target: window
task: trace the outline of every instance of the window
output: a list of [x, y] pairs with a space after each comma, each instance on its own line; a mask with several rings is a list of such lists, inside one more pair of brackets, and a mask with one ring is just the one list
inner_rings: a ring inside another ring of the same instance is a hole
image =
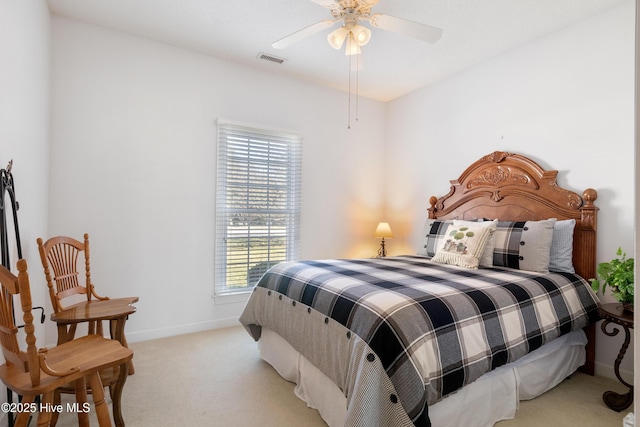
[[265, 271], [277, 263], [298, 258], [301, 190], [301, 140], [299, 136], [249, 127], [232, 123], [218, 121], [217, 175], [216, 196], [215, 295], [232, 294], [251, 290]]

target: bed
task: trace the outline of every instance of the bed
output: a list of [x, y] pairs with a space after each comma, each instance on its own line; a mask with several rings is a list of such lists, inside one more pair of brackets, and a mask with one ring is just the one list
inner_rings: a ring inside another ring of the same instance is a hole
[[556, 183], [557, 171], [543, 170], [535, 161], [518, 154], [496, 151], [474, 162], [450, 185], [450, 192], [441, 198], [431, 197], [419, 253], [394, 258], [311, 260], [277, 264], [265, 273], [254, 290], [239, 320], [259, 345], [261, 356], [286, 379], [296, 383], [295, 394], [316, 408], [329, 426], [487, 426], [514, 416], [519, 400], [533, 398], [552, 388], [577, 369], [593, 375], [598, 300], [585, 279], [594, 277], [597, 221], [596, 190], [588, 189], [581, 195], [561, 187]]

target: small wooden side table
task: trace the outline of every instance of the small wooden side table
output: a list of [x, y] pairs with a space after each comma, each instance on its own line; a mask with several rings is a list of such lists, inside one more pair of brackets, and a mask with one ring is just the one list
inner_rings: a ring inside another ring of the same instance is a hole
[[630, 341], [630, 329], [633, 329], [634, 323], [633, 313], [624, 310], [622, 303], [607, 303], [600, 306], [598, 310], [603, 322], [601, 326], [602, 332], [608, 336], [616, 336], [621, 330], [614, 325], [609, 332], [606, 327], [612, 324], [617, 325], [622, 327], [625, 333], [625, 339], [615, 361], [614, 368], [616, 376], [621, 383], [630, 389], [626, 394], [619, 394], [612, 391], [606, 391], [603, 395], [603, 400], [608, 407], [619, 412], [629, 407], [633, 401], [633, 385], [627, 383], [621, 376], [619, 371], [620, 365], [628, 348]]
[[[58, 329], [58, 344], [74, 339], [76, 323], [97, 322], [104, 320], [110, 321], [110, 330], [111, 338], [119, 341], [124, 347], [128, 347], [124, 332], [125, 322], [129, 315], [136, 312], [136, 308], [131, 305], [131, 299], [121, 298], [122, 299], [94, 300], [77, 304], [63, 311], [51, 314], [51, 319], [57, 323]], [[105, 386], [105, 378], [116, 387], [111, 392], [114, 422], [117, 427], [124, 427], [124, 422], [121, 411], [121, 397], [126, 375], [134, 374], [133, 361], [129, 360], [127, 368], [119, 370], [117, 376], [115, 371], [106, 373], [103, 382]]]

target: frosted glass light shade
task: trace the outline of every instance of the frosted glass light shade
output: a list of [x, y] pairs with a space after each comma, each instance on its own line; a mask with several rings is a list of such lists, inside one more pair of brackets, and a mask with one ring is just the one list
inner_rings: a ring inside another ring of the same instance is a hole
[[344, 26], [342, 26], [331, 32], [327, 37], [329, 43], [335, 50], [340, 49], [343, 44], [346, 37], [347, 37], [348, 31]]
[[361, 25], [355, 25], [351, 30], [355, 41], [358, 46], [364, 46], [370, 41], [371, 37], [371, 31], [367, 28]]

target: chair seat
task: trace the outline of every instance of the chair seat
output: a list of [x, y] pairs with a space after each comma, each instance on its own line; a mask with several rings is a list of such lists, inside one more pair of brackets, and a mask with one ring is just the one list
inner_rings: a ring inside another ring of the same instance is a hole
[[133, 351], [123, 346], [117, 341], [104, 338], [96, 334], [85, 336], [52, 348], [46, 352], [46, 362], [55, 371], [67, 371], [72, 368], [79, 368], [78, 373], [66, 375], [62, 377], [51, 376], [41, 371], [39, 386], [31, 386], [30, 374], [13, 365], [4, 364], [0, 366], [0, 378], [8, 386], [20, 395], [35, 395], [42, 394], [48, 390], [64, 386], [69, 383], [85, 376], [90, 373], [121, 365], [131, 360], [133, 356]]
[[65, 324], [80, 323], [104, 320], [114, 320], [120, 317], [135, 313], [136, 309], [130, 301], [139, 299], [136, 297], [85, 301], [67, 307], [62, 311], [56, 313], [52, 313], [51, 319], [59, 324]]
[[131, 297], [115, 298], [111, 298], [104, 300], [97, 300], [93, 299], [90, 301], [84, 301], [64, 307], [64, 312], [72, 309], [76, 309], [84, 307], [88, 304], [95, 304], [99, 303], [103, 301], [107, 302], [107, 300], [111, 304], [120, 304], [124, 306], [128, 306], [134, 304], [139, 301], [139, 297], [135, 296]]

